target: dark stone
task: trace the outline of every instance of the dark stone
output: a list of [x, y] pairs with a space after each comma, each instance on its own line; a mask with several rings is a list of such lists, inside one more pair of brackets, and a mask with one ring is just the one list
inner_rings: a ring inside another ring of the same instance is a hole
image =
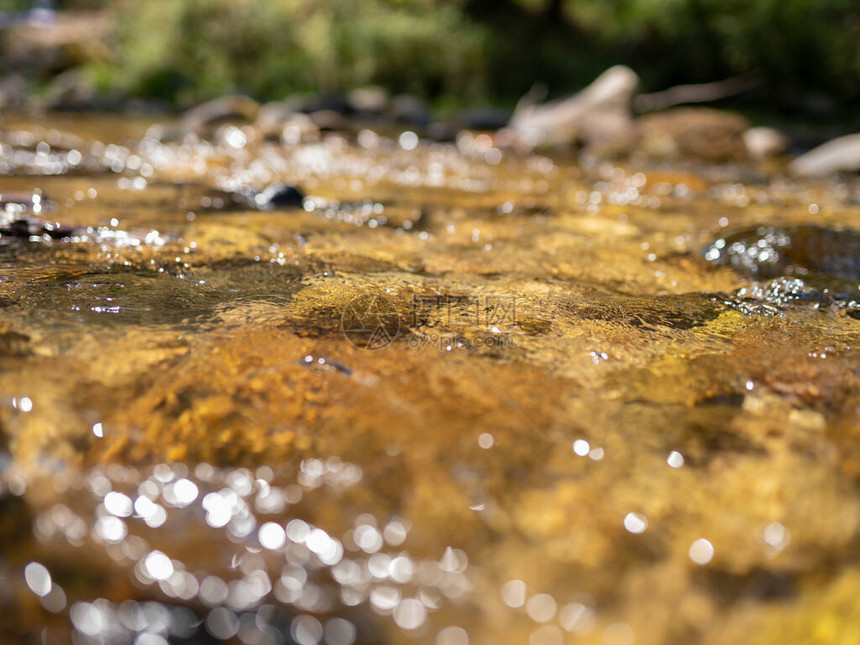
[[303, 207], [305, 197], [303, 193], [298, 187], [285, 184], [273, 184], [257, 192], [248, 189], [234, 192], [218, 190], [209, 191], [201, 200], [200, 208], [205, 211], [214, 211], [255, 210], [268, 211]]
[[20, 216], [0, 224], [0, 237], [8, 237], [26, 239], [35, 236], [41, 237], [46, 235], [52, 239], [64, 239], [72, 236], [78, 231], [74, 228], [56, 223], [45, 222], [30, 216]]
[[399, 95], [392, 100], [391, 107], [391, 116], [395, 122], [406, 125], [421, 127], [426, 127], [431, 121], [431, 114], [429, 109], [421, 99], [410, 95]]
[[737, 233], [709, 244], [703, 251], [705, 259], [716, 264], [730, 266], [743, 275], [765, 279], [788, 275], [818, 275], [852, 281], [860, 281], [860, 231], [847, 230], [838, 231], [821, 227], [805, 225], [785, 228], [763, 227]]
[[323, 110], [330, 110], [344, 115], [350, 111], [350, 107], [346, 98], [342, 93], [336, 92], [326, 92], [324, 93], [304, 93], [294, 94], [289, 96], [280, 102], [285, 108], [294, 112], [309, 114]]
[[432, 141], [449, 143], [456, 141], [456, 136], [459, 130], [454, 124], [443, 122], [436, 122], [430, 124], [427, 128], [425, 134], [425, 138]]
[[498, 108], [489, 107], [466, 110], [459, 114], [457, 120], [460, 126], [465, 129], [472, 130], [495, 131], [506, 127], [511, 117], [511, 112]]
[[270, 186], [254, 195], [253, 201], [255, 206], [261, 210], [273, 210], [293, 208], [302, 208], [304, 203], [305, 196], [297, 187], [284, 184], [277, 184]]
[[40, 216], [46, 211], [53, 210], [54, 204], [43, 196], [41, 191], [37, 190], [32, 193], [7, 193], [0, 195], [0, 237], [28, 239], [34, 236], [39, 237], [47, 236], [52, 239], [61, 239], [69, 237], [75, 234], [78, 229], [55, 222], [41, 220]]

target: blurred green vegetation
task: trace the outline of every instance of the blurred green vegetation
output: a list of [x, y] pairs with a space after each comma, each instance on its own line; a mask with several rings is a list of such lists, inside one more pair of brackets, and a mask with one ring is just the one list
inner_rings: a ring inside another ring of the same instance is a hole
[[485, 48], [486, 30], [467, 19], [458, 3], [436, 3], [423, 0], [241, 0], [121, 0], [116, 3], [115, 38], [117, 57], [111, 66], [100, 70], [99, 77], [106, 89], [118, 88], [139, 95], [174, 99], [182, 104], [237, 89], [261, 98], [277, 98], [300, 91], [334, 91], [376, 83], [396, 92], [408, 92], [436, 99], [456, 97], [466, 103], [487, 97]]
[[530, 78], [546, 80], [553, 88], [579, 87], [612, 63], [626, 63], [642, 76], [646, 89], [653, 91], [684, 83], [708, 82], [755, 71], [768, 84], [768, 100], [793, 101], [799, 93], [822, 92], [845, 103], [860, 98], [860, 4], [855, 0], [519, 0], [475, 0], [471, 4], [493, 32], [509, 34], [504, 41], [496, 44], [490, 60], [496, 71], [489, 87], [504, 93], [525, 90]]
[[[642, 75], [646, 90], [656, 90], [682, 83], [706, 82], [755, 71], [768, 83], [761, 102], [792, 103], [799, 95], [823, 94], [846, 105], [860, 98], [860, 4], [855, 0], [147, 0], [68, 0], [58, 3], [63, 9], [105, 5], [114, 17], [111, 37], [116, 59], [90, 68], [102, 89], [161, 98], [183, 105], [237, 89], [262, 99], [279, 98], [295, 92], [344, 90], [370, 84], [382, 85], [394, 93], [408, 92], [445, 105], [490, 103], [510, 105], [536, 81], [545, 81], [553, 94], [564, 94], [583, 86], [611, 64], [626, 63]], [[3, 6], [33, 5], [21, 0], [0, 0]]]

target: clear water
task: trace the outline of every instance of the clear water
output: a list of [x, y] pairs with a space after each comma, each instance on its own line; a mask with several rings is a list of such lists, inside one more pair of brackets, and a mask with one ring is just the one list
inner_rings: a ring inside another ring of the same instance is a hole
[[[860, 186], [855, 178], [802, 184], [771, 168], [636, 168], [604, 162], [579, 167], [563, 156], [519, 156], [497, 149], [486, 134], [402, 151], [393, 138], [363, 136], [364, 148], [342, 136], [296, 147], [262, 142], [240, 147], [192, 140], [167, 145], [143, 138], [147, 123], [84, 116], [39, 122], [5, 117], [0, 194], [14, 202], [41, 190], [43, 208], [26, 216], [77, 228], [69, 238], [0, 236], [0, 632], [3, 642], [88, 643], [473, 643], [856, 643], [856, 622], [860, 388], [858, 281], [796, 266], [766, 280], [703, 259], [701, 250], [718, 239], [758, 227], [812, 225], [835, 231], [860, 228]], [[225, 192], [262, 187], [278, 181], [298, 183], [309, 196], [304, 210], [264, 212], [217, 207]], [[839, 237], [819, 252], [847, 260]]]

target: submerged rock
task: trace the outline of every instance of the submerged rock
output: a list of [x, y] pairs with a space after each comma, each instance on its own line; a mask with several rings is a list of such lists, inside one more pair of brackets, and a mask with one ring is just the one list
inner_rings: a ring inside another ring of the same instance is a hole
[[855, 172], [860, 171], [860, 133], [838, 138], [828, 142], [800, 156], [791, 163], [790, 170], [794, 173], [801, 176], [822, 176], [842, 171]]
[[786, 275], [809, 275], [814, 274], [847, 280], [860, 280], [860, 232], [851, 230], [840, 231], [814, 226], [797, 226], [788, 228], [764, 227], [740, 232], [713, 242], [703, 250], [704, 259], [717, 264], [730, 266], [744, 275], [753, 277], [770, 278]]

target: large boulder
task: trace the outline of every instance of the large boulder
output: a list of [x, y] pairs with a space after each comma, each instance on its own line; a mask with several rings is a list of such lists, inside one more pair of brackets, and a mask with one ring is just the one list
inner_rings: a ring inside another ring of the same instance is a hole
[[853, 172], [860, 171], [860, 133], [834, 139], [800, 156], [791, 163], [790, 169], [794, 174], [802, 176], [823, 176], [842, 171]]
[[614, 66], [603, 73], [587, 87], [574, 96], [540, 105], [521, 105], [517, 107], [508, 125], [517, 135], [532, 145], [566, 145], [579, 143], [596, 147], [608, 142], [631, 125], [632, 117], [631, 102], [639, 84], [639, 76], [631, 69], [624, 66]]
[[677, 108], [663, 112], [647, 115], [640, 118], [637, 125], [638, 133], [637, 153], [648, 158], [671, 161], [688, 160], [718, 163], [748, 159], [749, 154], [743, 137], [750, 125], [741, 115], [707, 108]]

